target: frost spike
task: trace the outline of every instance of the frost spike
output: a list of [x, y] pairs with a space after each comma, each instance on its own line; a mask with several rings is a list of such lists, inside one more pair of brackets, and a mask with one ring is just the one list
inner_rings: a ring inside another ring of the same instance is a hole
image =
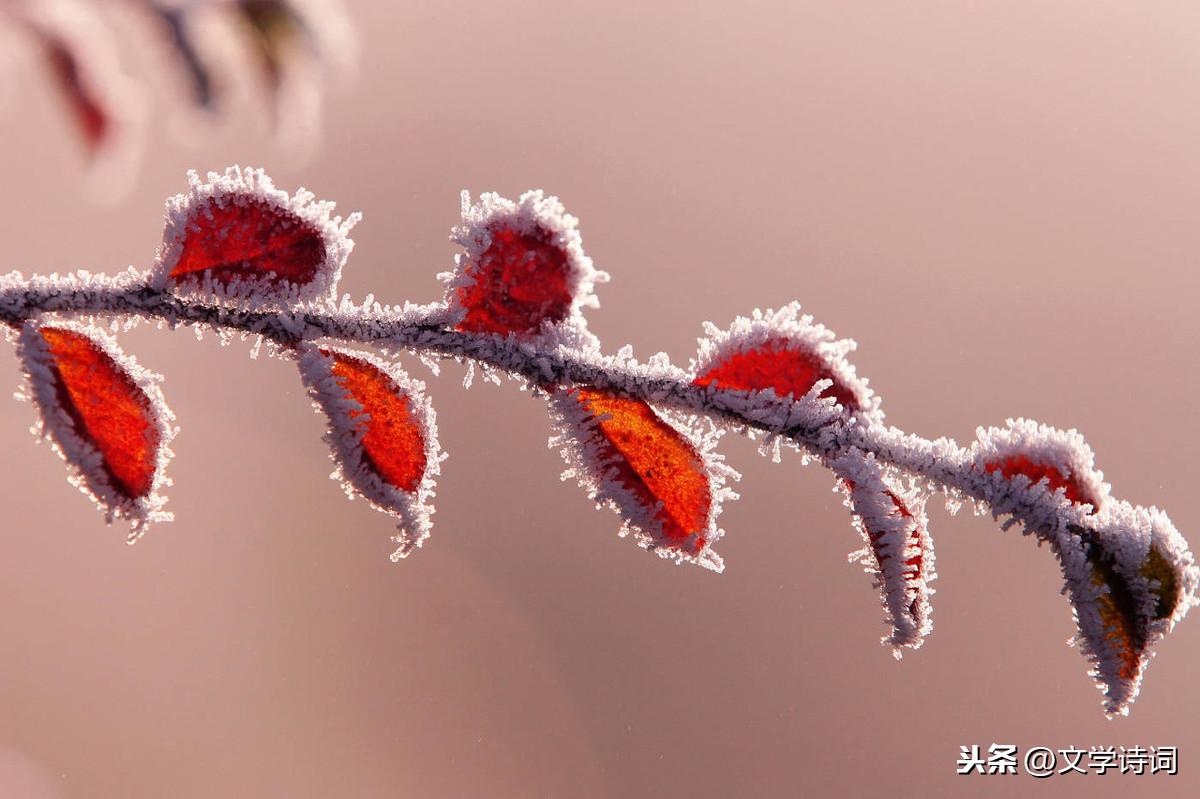
[[327, 415], [328, 429], [325, 437], [338, 468], [331, 476], [341, 481], [348, 496], [362, 495], [372, 506], [399, 519], [401, 532], [393, 539], [400, 545], [391, 557], [396, 561], [420, 547], [430, 532], [435, 480], [444, 456], [438, 447], [435, 415], [431, 404], [424, 396], [424, 384], [409, 378], [402, 370], [371, 355], [348, 352], [306, 344], [301, 347], [298, 363], [302, 379], [316, 407]]
[[113, 340], [98, 329], [67, 323], [43, 324], [28, 322], [21, 328], [17, 351], [29, 380], [29, 396], [40, 411], [41, 421], [34, 431], [49, 434], [59, 455], [72, 467], [71, 481], [105, 510], [107, 518], [122, 517], [132, 524], [131, 541], [139, 537], [150, 522], [170, 520], [171, 514], [161, 510], [166, 501], [159, 490], [170, 482], [163, 474], [171, 453], [168, 445], [175, 432], [171, 424], [174, 418], [165, 404], [157, 384], [161, 378], [142, 369], [133, 359], [123, 354]]
[[723, 500], [737, 495], [723, 486], [726, 478], [737, 476], [714, 451], [715, 435], [704, 440], [693, 428], [680, 429], [659, 415], [645, 402], [593, 388], [554, 389], [549, 398], [558, 430], [550, 445], [559, 445], [569, 467], [563, 479], [574, 476], [598, 506], [610, 507], [623, 517], [622, 536], [634, 531], [640, 545], [679, 562], [694, 562], [718, 572], [724, 565], [711, 546], [722, 534], [715, 524]]

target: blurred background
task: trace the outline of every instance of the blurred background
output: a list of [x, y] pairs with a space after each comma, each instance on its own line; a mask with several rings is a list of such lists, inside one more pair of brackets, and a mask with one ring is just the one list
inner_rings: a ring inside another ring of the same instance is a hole
[[[723, 518], [725, 574], [672, 565], [615, 536], [619, 520], [561, 482], [544, 406], [510, 385], [461, 388], [462, 367], [449, 363], [437, 379], [414, 360], [408, 370], [428, 383], [446, 451], [432, 540], [407, 562], [389, 562], [391, 522], [332, 483], [322, 428], [289, 362], [248, 358], [249, 346], [144, 326], [120, 337], [127, 351], [161, 374], [180, 425], [169, 508], [178, 516], [131, 547], [64, 478], [63, 464], [29, 435], [30, 405], [0, 402], [0, 476], [5, 554], [0, 560], [0, 795], [18, 797], [688, 797], [1122, 795], [1192, 796], [1200, 763], [1200, 622], [1191, 618], [1162, 644], [1130, 717], [1106, 721], [1080, 654], [1063, 644], [1075, 631], [1052, 554], [988, 519], [930, 506], [938, 573], [933, 636], [899, 663], [879, 643], [884, 617], [869, 579], [845, 557], [861, 544], [827, 472], [790, 457], [775, 466], [733, 435], [723, 449], [745, 476]], [[660, 350], [686, 365], [705, 319], [724, 325], [738, 314], [799, 299], [818, 320], [860, 343], [852, 359], [882, 397], [889, 421], [913, 433], [970, 442], [977, 428], [1020, 415], [1085, 433], [1117, 497], [1167, 508], [1178, 527], [1200, 545], [1196, 417], [1200, 224], [1200, 8], [1189, 2], [812, 3], [358, 2], [344, 3], [358, 37], [357, 69], [328, 82], [322, 117], [281, 118], [308, 146], [283, 145], [252, 113], [204, 123], [171, 108], [170, 79], [131, 38], [120, 43], [132, 74], [152, 75], [143, 148], [124, 195], [96, 199], [85, 151], [51, 77], [19, 57], [0, 70], [0, 271], [115, 270], [152, 263], [166, 197], [186, 188], [185, 170], [262, 165], [289, 191], [302, 185], [364, 217], [341, 288], [390, 302], [439, 298], [461, 191], [554, 192], [580, 220], [586, 251], [612, 276], [588, 322], [611, 352], [628, 342], [642, 359]], [[954, 776], [960, 745], [1179, 746], [1179, 776]], [[4, 378], [14, 391], [21, 381], [14, 359]]]

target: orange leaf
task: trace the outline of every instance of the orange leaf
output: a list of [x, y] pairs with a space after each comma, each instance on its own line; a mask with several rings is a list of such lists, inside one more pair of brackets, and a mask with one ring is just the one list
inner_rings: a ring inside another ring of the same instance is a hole
[[623, 397], [609, 391], [587, 387], [555, 390], [549, 395], [561, 432], [551, 443], [563, 444], [563, 454], [571, 468], [563, 475], [576, 477], [592, 499], [617, 511], [625, 521], [621, 532], [635, 531], [642, 546], [657, 550], [660, 555], [697, 562], [720, 572], [723, 565], [711, 546], [720, 533], [715, 522], [723, 498], [737, 496], [722, 485], [726, 477], [738, 477], [690, 430], [683, 432], [640, 400]]
[[337, 381], [346, 391], [345, 397], [358, 403], [362, 409], [347, 411], [351, 423], [362, 427], [364, 459], [376, 473], [390, 485], [408, 492], [415, 491], [425, 471], [427, 463], [422, 432], [408, 397], [398, 392], [394, 382], [379, 368], [360, 358], [355, 358], [325, 350], [321, 352], [334, 360], [331, 371]]
[[656, 514], [665, 541], [692, 554], [699, 552], [705, 545], [704, 534], [712, 501], [708, 477], [699, 453], [675, 429], [665, 422], [643, 401], [620, 397], [593, 389], [580, 389], [575, 392], [577, 400], [597, 421], [602, 438], [605, 460], [618, 468], [617, 481], [636, 496], [648, 511], [661, 502]]

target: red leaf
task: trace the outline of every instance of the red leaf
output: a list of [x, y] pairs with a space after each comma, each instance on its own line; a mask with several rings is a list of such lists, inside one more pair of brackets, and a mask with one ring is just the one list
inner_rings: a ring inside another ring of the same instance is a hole
[[990, 473], [998, 471], [1006, 478], [1012, 478], [1017, 475], [1024, 475], [1035, 485], [1045, 478], [1051, 491], [1063, 488], [1068, 500], [1076, 504], [1091, 504], [1093, 514], [1100, 506], [1101, 498], [1090, 493], [1090, 489], [1073, 476], [1067, 477], [1054, 465], [1036, 462], [1024, 454], [1011, 454], [1000, 460], [986, 463], [984, 467], [986, 472]]
[[487, 192], [475, 203], [463, 192], [462, 224], [454, 228], [451, 238], [465, 249], [456, 258], [457, 269], [449, 275], [445, 299], [450, 323], [467, 332], [527, 336], [552, 329], [589, 335], [580, 309], [599, 304], [592, 292], [595, 283], [608, 281], [608, 274], [595, 270], [590, 259], [584, 253], [577, 219], [567, 213], [559, 199], [531, 190], [514, 202]]
[[549, 234], [539, 228], [527, 233], [520, 233], [509, 226], [491, 230], [491, 244], [465, 272], [476, 282], [457, 288], [457, 300], [467, 313], [458, 324], [459, 330], [502, 334], [536, 332], [544, 322], [554, 323], [565, 319], [570, 312], [572, 299], [568, 283], [568, 254], [551, 243]]
[[351, 423], [364, 429], [362, 443], [364, 459], [376, 473], [390, 485], [408, 492], [416, 491], [427, 465], [423, 434], [407, 396], [398, 392], [394, 382], [381, 370], [363, 359], [323, 350], [322, 354], [333, 358], [332, 374], [346, 392], [344, 396], [358, 403], [362, 409], [348, 411]]
[[754, 349], [730, 353], [721, 361], [713, 365], [695, 379], [696, 384], [704, 386], [715, 384], [725, 388], [747, 391], [773, 389], [778, 396], [804, 397], [820, 380], [832, 380], [833, 384], [821, 393], [820, 397], [831, 397], [850, 412], [858, 411], [863, 405], [854, 390], [839, 378], [828, 362], [816, 353], [797, 348], [786, 340], [766, 341]]
[[153, 376], [145, 372], [100, 331], [69, 326], [28, 324], [22, 329], [19, 350], [45, 430], [51, 435], [59, 452], [82, 478], [72, 480], [112, 515], [118, 515], [131, 520], [136, 535], [150, 521], [170, 519], [170, 514], [161, 511], [166, 499], [157, 493], [170, 450], [166, 448], [173, 433], [171, 412], [166, 408]]
[[103, 455], [104, 467], [116, 485], [127, 497], [136, 498], [147, 495], [152, 488], [157, 462], [157, 450], [161, 442], [159, 432], [153, 420], [150, 400], [137, 384], [94, 342], [84, 335], [62, 328], [42, 327], [39, 332], [47, 344], [53, 360], [52, 370], [59, 403], [72, 419], [76, 432]]
[[177, 279], [196, 273], [206, 272], [218, 283], [227, 285], [236, 278], [263, 278], [272, 283], [287, 282], [305, 284], [313, 280], [326, 258], [325, 244], [320, 232], [314, 226], [307, 224], [295, 214], [253, 197], [210, 199], [205, 206], [195, 209], [182, 242], [182, 252], [168, 276]]
[[345, 221], [331, 214], [333, 203], [318, 202], [303, 188], [292, 197], [277, 188], [262, 170], [231, 168], [222, 175], [211, 173], [203, 184], [195, 173], [190, 173], [191, 192], [168, 200], [168, 217], [154, 278], [155, 287], [205, 291], [214, 287], [227, 297], [295, 301], [333, 295], [341, 269], [354, 244], [346, 235], [359, 218], [355, 213]]
[[342, 481], [348, 493], [363, 495], [374, 507], [400, 519], [401, 534], [394, 539], [401, 545], [392, 558], [404, 557], [423, 542], [430, 532], [434, 481], [442, 458], [437, 445], [435, 419], [431, 405], [423, 397], [423, 385], [406, 377], [402, 371], [365, 354], [354, 354], [304, 345], [299, 362], [302, 377], [315, 403], [326, 415], [330, 424], [326, 436], [339, 470], [333, 475]]
[[1067, 500], [1077, 505], [1091, 505], [1091, 513], [1096, 513], [1108, 506], [1110, 497], [1108, 485], [1094, 465], [1094, 454], [1076, 430], [1063, 431], [1025, 419], [1010, 419], [1003, 428], [993, 427], [979, 430], [979, 437], [971, 449], [973, 468], [986, 474], [998, 474], [1011, 481], [1022, 476], [1028, 479], [1031, 485], [1037, 485], [1043, 481], [1050, 491], [1063, 490]]
[[568, 393], [596, 423], [599, 435], [595, 442], [599, 448], [598, 463], [616, 470], [611, 479], [635, 498], [643, 513], [651, 515], [660, 527], [659, 536], [666, 545], [694, 555], [704, 549], [712, 504], [712, 490], [702, 457], [691, 443], [640, 400], [619, 397], [596, 389], [572, 389]]

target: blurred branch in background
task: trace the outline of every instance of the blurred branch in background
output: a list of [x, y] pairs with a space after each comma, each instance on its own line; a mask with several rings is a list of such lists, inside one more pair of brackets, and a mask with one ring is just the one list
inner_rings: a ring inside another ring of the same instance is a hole
[[0, 63], [0, 69], [20, 75], [42, 73], [46, 87], [57, 91], [67, 119], [77, 133], [93, 179], [107, 196], [120, 195], [131, 183], [152, 118], [183, 112], [184, 124], [171, 126], [179, 139], [216, 124], [248, 118], [265, 124], [265, 133], [287, 154], [303, 159], [313, 148], [319, 133], [322, 95], [330, 79], [352, 74], [356, 50], [353, 32], [337, 0], [0, 0], [0, 33], [17, 57]]

